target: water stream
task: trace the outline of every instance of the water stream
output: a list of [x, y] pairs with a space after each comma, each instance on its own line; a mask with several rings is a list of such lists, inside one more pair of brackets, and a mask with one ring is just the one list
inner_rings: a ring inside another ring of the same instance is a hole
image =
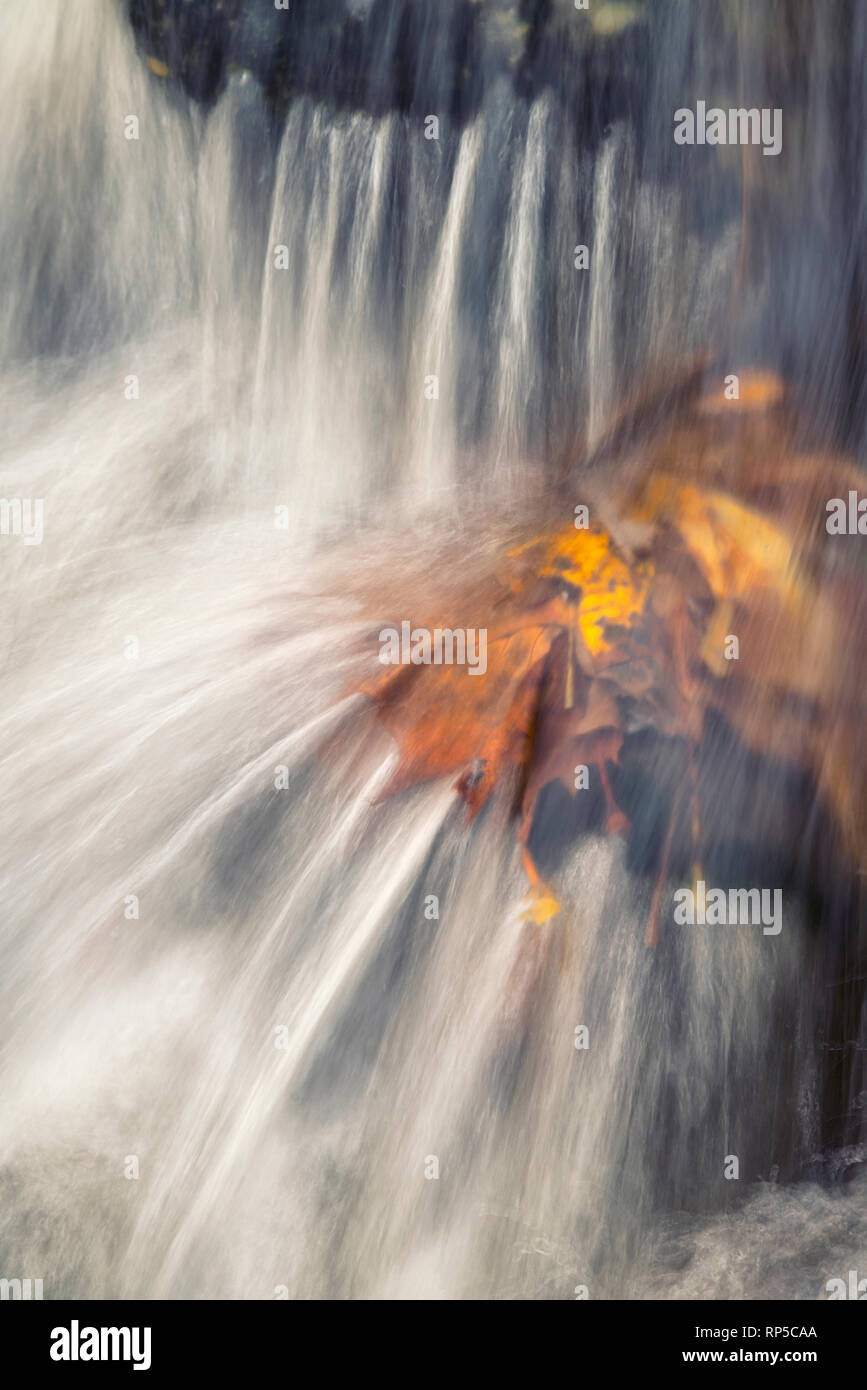
[[[556, 82], [517, 94], [487, 37], [472, 107], [429, 141], [414, 110], [341, 105], [307, 91], [277, 121], [254, 71], [235, 68], [211, 105], [199, 104], [148, 71], [123, 7], [108, 0], [5, 0], [0, 19], [5, 78], [0, 91], [0, 475], [4, 497], [44, 498], [43, 544], [3, 538], [0, 735], [0, 1274], [45, 1278], [45, 1297], [572, 1298], [583, 1284], [593, 1297], [824, 1297], [825, 1280], [865, 1263], [867, 1221], [863, 1179], [835, 1189], [816, 1176], [863, 1165], [863, 1144], [827, 1154], [818, 1117], [817, 989], [805, 981], [804, 933], [669, 936], [651, 953], [642, 944], [651, 885], [627, 873], [620, 844], [593, 838], [570, 849], [559, 880], [572, 915], [530, 951], [519, 908], [525, 886], [513, 836], [495, 811], [469, 830], [448, 782], [379, 801], [396, 754], [353, 688], [374, 657], [340, 577], [362, 569], [398, 574], [411, 555], [495, 546], [499, 521], [535, 491], [564, 441], [592, 446], [626, 382], [647, 363], [684, 360], [712, 340], [786, 370], [856, 449], [864, 435], [844, 386], [852, 332], [845, 308], [867, 224], [867, 194], [850, 186], [834, 153], [866, 111], [867, 11], [850, 35], [853, 80], [842, 107], [828, 75], [839, 37], [820, 22], [803, 67], [799, 166], [774, 173], [794, 215], [754, 265], [750, 292], [734, 320], [729, 300], [741, 245], [741, 191], [736, 166], [709, 190], [675, 163], [668, 92], [716, 82], [712, 7], [670, 4], [648, 38], [646, 129], [625, 114], [586, 140]], [[426, 81], [449, 89], [448, 57], [422, 63]], [[760, 73], [773, 39], [758, 25], [750, 60]], [[740, 1154], [744, 1181], [723, 1180], [723, 1158]], [[591, 248], [592, 275], [575, 269], [575, 245]], [[574, 1049], [577, 1025], [590, 1027], [591, 1051]]]

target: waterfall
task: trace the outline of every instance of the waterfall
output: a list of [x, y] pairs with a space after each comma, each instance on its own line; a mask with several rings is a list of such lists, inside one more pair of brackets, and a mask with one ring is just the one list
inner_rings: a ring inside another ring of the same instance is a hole
[[[417, 559], [495, 553], [500, 524], [531, 502], [564, 453], [594, 446], [627, 384], [658, 363], [681, 364], [709, 345], [783, 369], [850, 448], [864, 447], [863, 390], [844, 392], [856, 334], [848, 304], [863, 275], [867, 196], [845, 171], [863, 152], [867, 26], [862, 8], [847, 31], [851, 88], [834, 86], [840, 36], [820, 24], [806, 55], [792, 136], [802, 151], [754, 195], [749, 290], [733, 312], [743, 217], [741, 169], [729, 150], [718, 179], [684, 163], [670, 133], [674, 107], [728, 90], [716, 59], [725, 8], [669, 1], [626, 42], [636, 90], [616, 88], [620, 49], [603, 49], [573, 74], [544, 34], [530, 71], [524, 6], [484, 4], [470, 36], [444, 22], [459, 9], [382, 0], [346, 5], [346, 90], [315, 88], [325, 39], [312, 22], [297, 31], [293, 91], [280, 102], [256, 65], [264, 43], [245, 9], [207, 100], [148, 67], [148, 33], [114, 0], [13, 0], [0, 16], [6, 79], [0, 92], [0, 402], [2, 494], [45, 500], [42, 545], [3, 536], [0, 1010], [0, 1274], [39, 1270], [47, 1297], [572, 1298], [582, 1285], [595, 1297], [822, 1297], [826, 1278], [864, 1259], [867, 1209], [817, 1181], [861, 1169], [862, 1140], [827, 1150], [818, 1115], [821, 971], [802, 922], [777, 940], [664, 935], [654, 953], [642, 946], [651, 885], [629, 871], [621, 845], [593, 837], [569, 848], [560, 879], [571, 926], [531, 937], [519, 917], [523, 883], [515, 839], [496, 812], [469, 828], [449, 781], [384, 799], [396, 752], [355, 690], [373, 669], [365, 618], [349, 594], [356, 571], [399, 575]], [[756, 19], [748, 81], [776, 71], [775, 33]], [[397, 55], [413, 54], [411, 91], [392, 91]], [[610, 120], [591, 117], [595, 80], [611, 100]], [[722, 1160], [735, 1152], [748, 1180], [727, 1184]], [[552, 25], [584, 22], [571, 5], [552, 4]], [[631, 7], [600, 4], [599, 33]], [[790, 225], [776, 225], [776, 199], [796, 209]], [[578, 1026], [590, 1028], [591, 1050], [575, 1049]]]

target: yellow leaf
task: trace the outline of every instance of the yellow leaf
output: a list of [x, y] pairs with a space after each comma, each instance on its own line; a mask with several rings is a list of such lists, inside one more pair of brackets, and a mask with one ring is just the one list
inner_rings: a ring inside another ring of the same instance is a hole
[[524, 908], [521, 914], [521, 920], [534, 922], [539, 926], [550, 920], [560, 912], [560, 903], [556, 898], [546, 891], [534, 891], [528, 897]]
[[634, 566], [632, 570], [612, 551], [610, 535], [596, 528], [578, 530], [573, 527], [514, 549], [509, 558], [517, 558], [534, 549], [538, 550], [536, 574], [543, 579], [560, 581], [581, 592], [576, 600], [577, 626], [587, 650], [594, 656], [606, 651], [611, 647], [604, 633], [608, 626], [631, 627], [643, 610], [650, 576], [649, 566]]

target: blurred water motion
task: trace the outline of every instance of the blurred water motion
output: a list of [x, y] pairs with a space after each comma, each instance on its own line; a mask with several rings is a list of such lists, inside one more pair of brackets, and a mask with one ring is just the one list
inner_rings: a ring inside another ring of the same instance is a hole
[[[596, 1298], [824, 1297], [825, 1283], [865, 1259], [865, 957], [857, 878], [837, 868], [834, 833], [809, 821], [811, 871], [779, 938], [755, 930], [662, 932], [653, 951], [643, 944], [654, 880], [619, 841], [594, 832], [557, 843], [558, 921], [530, 940], [519, 910], [527, 884], [506, 811], [496, 805], [469, 829], [450, 777], [385, 797], [400, 754], [361, 693], [378, 654], [360, 591], [438, 593], [445, 577], [483, 584], [573, 466], [594, 452], [597, 496], [606, 493], [608, 428], [631, 384], [714, 350], [704, 387], [722, 389], [722, 362], [755, 363], [787, 380], [806, 423], [793, 444], [806, 458], [814, 435], [856, 462], [863, 455], [867, 8], [793, 3], [734, 24], [730, 5], [599, 6], [593, 45], [573, 72], [548, 33], [531, 64], [522, 7], [481, 5], [472, 66], [400, 0], [352, 6], [354, 24], [381, 23], [396, 50], [364, 49], [341, 89], [316, 90], [322, 32], [301, 26], [285, 85], [259, 71], [262, 36], [251, 20], [210, 82], [174, 79], [179, 50], [156, 48], [146, 11], [97, 0], [3, 8], [0, 169], [2, 495], [45, 499], [42, 545], [2, 536], [0, 1067], [0, 1267], [42, 1275], [46, 1297], [289, 1297], [570, 1298], [581, 1284]], [[784, 107], [783, 152], [774, 160], [674, 145], [673, 107], [737, 99], [741, 81], [750, 104]], [[790, 788], [763, 783], [753, 799], [782, 841]], [[862, 584], [858, 538], [843, 538], [828, 560]], [[557, 804], [541, 822], [539, 855], [563, 838]], [[424, 138], [425, 104], [442, 91], [440, 138]], [[730, 1154], [740, 1157], [740, 1182], [722, 1177]], [[590, 1029], [590, 1051], [575, 1050], [577, 1026]], [[584, 22], [564, 4], [557, 23]]]

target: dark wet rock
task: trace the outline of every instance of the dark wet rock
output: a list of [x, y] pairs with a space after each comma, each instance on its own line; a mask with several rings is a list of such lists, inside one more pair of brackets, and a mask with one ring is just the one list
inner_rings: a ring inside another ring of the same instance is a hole
[[224, 83], [228, 59], [240, 30], [244, 0], [211, 0], [206, 4], [181, 0], [128, 0], [129, 16], [143, 54], [168, 70], [168, 75], [180, 82], [188, 95], [197, 100], [210, 102], [218, 95]]
[[[576, 10], [574, 0], [394, 0], [292, 0], [284, 10], [265, 0], [127, 0], [127, 10], [143, 54], [195, 99], [209, 103], [219, 95], [231, 69], [247, 69], [256, 75], [277, 111], [301, 93], [342, 105], [378, 111], [392, 109], [468, 119], [478, 107], [484, 90], [500, 77], [509, 79], [518, 97], [537, 96], [548, 87], [574, 112], [578, 124], [589, 135], [624, 115], [651, 126], [656, 111], [669, 120], [672, 110], [696, 94], [682, 89], [686, 72], [702, 79], [705, 94], [725, 103], [738, 95], [726, 88], [742, 63], [746, 77], [774, 90], [777, 100], [793, 108], [804, 96], [806, 54], [814, 55], [802, 0], [781, 0], [772, 12], [745, 13], [731, 0], [722, 0], [702, 17], [708, 44], [699, 70], [682, 47], [690, 35], [689, 4], [678, 0], [593, 0], [588, 10]], [[840, 0], [832, 36], [823, 36], [822, 61], [829, 71], [846, 69], [854, 0]], [[751, 71], [751, 54], [763, 54], [764, 72]], [[672, 61], [656, 61], [663, 51]]]
[[301, 93], [353, 108], [447, 115], [462, 121], [472, 117], [491, 83], [505, 76], [520, 98], [549, 88], [575, 110], [588, 134], [605, 126], [628, 107], [630, 95], [641, 90], [643, 6], [638, 0], [598, 2], [590, 12], [576, 11], [572, 0], [440, 0], [434, 7], [425, 0], [293, 0], [288, 10], [247, 0], [127, 0], [130, 19], [144, 57], [156, 63], [158, 74], [178, 82], [189, 96], [209, 104], [218, 97], [232, 68], [254, 72], [278, 113]]

